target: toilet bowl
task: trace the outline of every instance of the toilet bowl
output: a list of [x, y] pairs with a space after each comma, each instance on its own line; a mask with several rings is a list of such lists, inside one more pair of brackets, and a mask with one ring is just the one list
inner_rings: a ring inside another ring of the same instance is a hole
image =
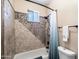
[[75, 54], [76, 56], [75, 52], [74, 52], [63, 47], [59, 46], [58, 48], [59, 54], [59, 58], [62, 59], [75, 59]]

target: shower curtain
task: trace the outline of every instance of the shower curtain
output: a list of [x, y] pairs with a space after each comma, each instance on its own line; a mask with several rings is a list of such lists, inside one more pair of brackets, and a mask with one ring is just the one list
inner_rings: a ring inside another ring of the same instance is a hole
[[56, 11], [51, 11], [50, 14], [49, 18], [50, 20], [50, 39], [49, 43], [50, 41], [49, 50], [49, 59], [59, 59], [58, 48], [58, 35], [57, 30], [56, 17]]

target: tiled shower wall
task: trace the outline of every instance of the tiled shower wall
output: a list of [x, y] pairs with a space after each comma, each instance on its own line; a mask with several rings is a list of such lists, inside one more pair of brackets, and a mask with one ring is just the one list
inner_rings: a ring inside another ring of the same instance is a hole
[[[47, 42], [47, 40], [49, 40], [48, 34], [49, 34], [49, 22], [48, 19], [44, 19], [43, 17], [40, 17], [40, 22], [30, 22], [27, 20], [27, 13], [15, 12], [15, 19], [18, 21], [23, 25], [21, 26], [19, 23], [16, 23], [16, 21], [15, 21], [15, 39], [16, 39], [16, 53], [23, 52], [23, 51], [30, 51], [30, 50], [37, 49], [37, 48], [40, 48], [46, 46], [46, 42]], [[20, 33], [20, 35], [17, 34]], [[24, 29], [22, 29], [24, 27]], [[25, 30], [25, 32], [23, 30]], [[22, 32], [23, 34], [21, 34]], [[21, 46], [19, 47], [19, 45]], [[28, 33], [27, 30], [28, 30]], [[26, 43], [23, 43], [26, 42]], [[26, 33], [24, 34], [24, 33]], [[29, 36], [27, 37], [27, 36]], [[34, 42], [36, 42], [34, 43]], [[29, 43], [31, 43], [29, 44]], [[41, 45], [39, 46], [39, 45]], [[20, 30], [20, 31], [19, 31]], [[30, 33], [30, 34], [29, 33]], [[37, 42], [38, 42], [38, 43]], [[20, 44], [21, 44], [21, 45]]]
[[43, 44], [46, 44], [46, 39], [49, 39], [48, 35], [49, 33], [49, 20], [44, 18], [45, 17], [41, 17], [40, 15], [40, 20], [39, 18], [40, 22], [29, 22], [27, 18], [28, 14], [27, 16], [27, 13], [16, 12], [15, 15], [15, 19], [19, 20], [22, 24], [32, 32]]
[[14, 20], [15, 16], [14, 11], [8, 0], [4, 0], [3, 13], [3, 19], [2, 19], [4, 22], [4, 27], [3, 25], [4, 31], [3, 30], [4, 34], [4, 39], [1, 39], [5, 41], [1, 43], [5, 44], [4, 45], [4, 48], [2, 49], [4, 52], [2, 56], [3, 57], [5, 58], [3, 59], [12, 59], [14, 55], [15, 51], [14, 52], [15, 48], [13, 47], [15, 47], [14, 43], [15, 45], [14, 40], [15, 42], [14, 37], [15, 39], [14, 34]]
[[21, 23], [17, 20], [15, 20], [15, 46], [16, 44], [15, 48], [15, 52], [18, 53], [25, 52], [36, 49], [44, 47], [44, 46], [40, 40], [36, 37], [35, 36], [35, 35], [30, 32], [32, 31], [30, 31]]
[[[44, 17], [40, 17], [40, 22], [39, 23], [35, 23], [29, 22], [27, 20], [27, 14], [26, 13], [16, 12], [15, 12], [10, 3], [9, 0], [5, 0], [4, 3], [3, 8], [2, 6], [3, 10], [3, 13], [2, 13], [4, 17], [3, 16], [2, 20], [4, 23], [2, 25], [2, 29], [5, 29], [0, 32], [5, 33], [3, 35], [4, 37], [2, 39], [3, 48], [2, 49], [3, 53], [2, 51], [2, 57], [4, 57], [4, 59], [13, 59], [13, 56], [17, 53], [18, 53], [31, 50], [40, 48], [44, 47], [44, 46], [46, 43], [46, 39], [48, 39], [48, 30], [49, 24], [48, 20], [43, 18]], [[20, 22], [17, 23], [16, 23], [18, 21], [14, 20], [16, 19]], [[24, 34], [20, 36], [19, 35], [21, 34], [23, 33]], [[18, 25], [17, 27], [16, 25], [15, 27], [15, 22], [16, 24], [17, 25]], [[26, 30], [23, 32], [24, 28]], [[22, 27], [21, 30], [19, 27]], [[20, 25], [22, 26], [18, 26]], [[20, 29], [20, 31], [18, 30]], [[18, 33], [18, 37], [17, 35]]]

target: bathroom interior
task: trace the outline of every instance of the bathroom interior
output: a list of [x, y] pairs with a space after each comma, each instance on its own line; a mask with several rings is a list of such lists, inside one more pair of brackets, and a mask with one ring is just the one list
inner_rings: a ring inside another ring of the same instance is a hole
[[1, 0], [1, 59], [78, 59], [78, 5], [77, 7], [78, 1], [76, 0]]

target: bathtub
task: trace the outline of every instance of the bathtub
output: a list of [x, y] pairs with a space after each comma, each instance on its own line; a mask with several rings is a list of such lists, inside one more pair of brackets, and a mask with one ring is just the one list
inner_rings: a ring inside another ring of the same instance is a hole
[[42, 56], [43, 59], [48, 59], [48, 54], [46, 48], [39, 48], [41, 49], [37, 49], [26, 52], [20, 53], [15, 55], [14, 58], [15, 59], [34, 59], [40, 56]]

